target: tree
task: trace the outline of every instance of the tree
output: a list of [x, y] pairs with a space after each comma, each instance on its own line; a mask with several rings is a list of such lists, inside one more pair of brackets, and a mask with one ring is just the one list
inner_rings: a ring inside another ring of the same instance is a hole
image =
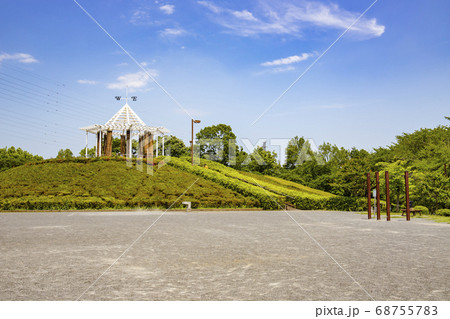
[[31, 162], [40, 161], [44, 159], [40, 156], [32, 154], [19, 148], [12, 147], [8, 148], [6, 147], [4, 148], [0, 148], [0, 171], [2, 171], [25, 164]]
[[436, 171], [426, 172], [415, 172], [412, 177], [412, 181], [415, 186], [411, 192], [411, 198], [413, 198], [415, 204], [427, 207], [431, 212], [435, 212], [437, 209], [444, 208], [450, 208], [450, 178], [444, 175], [440, 169]]
[[278, 164], [276, 159], [277, 155], [275, 152], [266, 151], [261, 147], [257, 147], [250, 156], [252, 158], [246, 167], [247, 170], [254, 172], [259, 172], [265, 174], [270, 175], [274, 173], [276, 169], [281, 168]]
[[223, 124], [217, 124], [219, 125], [208, 126], [199, 131], [196, 135], [197, 142], [200, 146], [200, 157], [219, 162], [225, 165], [229, 165], [229, 157], [230, 147], [234, 147], [234, 142], [231, 146], [229, 141], [235, 141], [236, 137], [232, 130], [230, 126]]
[[[88, 147], [88, 156], [86, 157], [91, 158], [96, 157], [96, 146], [93, 147], [89, 149]], [[86, 155], [86, 148], [82, 148], [84, 149], [80, 150], [79, 154], [81, 157], [85, 157]]]
[[164, 150], [165, 154], [162, 154], [162, 137], [158, 137], [158, 144], [159, 154], [171, 156], [176, 157], [188, 156], [190, 153], [190, 148], [185, 145], [183, 141], [175, 136], [171, 135], [165, 137], [164, 146]]
[[74, 157], [73, 154], [73, 152], [69, 149], [60, 149], [58, 152], [57, 158], [60, 159], [69, 159]]
[[295, 136], [295, 137], [290, 140], [286, 149], [286, 159], [285, 166], [287, 169], [291, 169], [295, 167], [297, 164], [298, 159], [305, 144], [306, 140], [302, 137]]

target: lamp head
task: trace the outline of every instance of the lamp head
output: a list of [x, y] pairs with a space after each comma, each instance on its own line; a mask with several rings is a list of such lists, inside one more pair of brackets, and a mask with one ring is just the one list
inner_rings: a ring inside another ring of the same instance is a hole
[[197, 124], [201, 122], [201, 120], [193, 120], [193, 122]]

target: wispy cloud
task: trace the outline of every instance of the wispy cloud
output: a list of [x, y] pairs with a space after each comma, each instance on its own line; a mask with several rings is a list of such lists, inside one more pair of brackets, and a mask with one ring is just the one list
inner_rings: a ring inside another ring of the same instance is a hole
[[32, 63], [36, 63], [39, 61], [31, 55], [30, 54], [22, 53], [17, 53], [13, 54], [3, 53], [4, 54], [0, 54], [0, 63], [6, 60], [11, 60], [26, 64]]
[[232, 11], [231, 14], [237, 18], [240, 19], [249, 21], [253, 21], [257, 22], [259, 20], [255, 18], [252, 13], [247, 10], [243, 10], [241, 11]]
[[285, 58], [278, 59], [271, 61], [261, 63], [262, 66], [270, 67], [274, 66], [287, 65], [300, 62], [308, 59], [314, 55], [310, 53], [304, 53], [300, 56], [296, 55]]
[[[131, 93], [137, 90], [145, 90], [147, 86], [151, 80], [149, 76], [143, 71], [133, 73], [129, 73], [118, 77], [115, 82], [107, 84], [107, 89], [123, 89], [128, 87]], [[154, 77], [158, 77], [158, 71], [150, 69], [146, 71]]]
[[186, 34], [186, 32], [184, 29], [178, 28], [167, 28], [161, 31], [160, 30], [160, 35], [164, 37], [175, 37], [180, 36]]
[[167, 5], [163, 5], [159, 7], [160, 10], [164, 12], [164, 13], [169, 15], [173, 14], [175, 10], [175, 6], [174, 5], [166, 4]]
[[137, 25], [148, 24], [150, 19], [150, 15], [148, 11], [143, 9], [134, 10], [129, 21], [132, 24]]
[[[318, 28], [346, 30], [361, 13], [351, 12], [341, 8], [336, 4], [327, 4], [316, 1], [299, 0], [292, 2], [279, 2], [263, 0], [258, 0], [258, 6], [252, 11], [247, 10], [237, 11], [229, 8], [221, 7], [209, 1], [198, 1], [197, 3], [209, 10], [212, 14], [213, 21], [234, 33], [243, 36], [253, 36], [263, 34], [286, 34], [296, 36], [302, 36], [305, 29], [313, 27]], [[376, 18], [367, 18], [363, 17], [352, 28], [349, 33], [364, 39], [378, 37], [384, 33], [385, 29], [383, 25], [378, 24]]]
[[92, 80], [81, 79], [76, 82], [80, 84], [95, 85], [99, 83], [100, 82]]

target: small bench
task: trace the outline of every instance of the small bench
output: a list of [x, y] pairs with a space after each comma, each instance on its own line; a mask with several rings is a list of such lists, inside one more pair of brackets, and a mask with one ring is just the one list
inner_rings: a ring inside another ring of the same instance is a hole
[[[416, 214], [417, 212], [420, 216], [422, 212], [421, 210], [411, 209], [410, 208], [410, 213], [412, 213], [414, 217]], [[406, 212], [406, 209], [402, 209], [402, 216], [405, 216]]]

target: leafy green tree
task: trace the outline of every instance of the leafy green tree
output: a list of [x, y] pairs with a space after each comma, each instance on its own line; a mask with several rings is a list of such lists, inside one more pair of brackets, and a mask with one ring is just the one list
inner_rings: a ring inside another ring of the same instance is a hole
[[[171, 135], [165, 137], [164, 144], [165, 145], [164, 149], [165, 155], [176, 157], [188, 156], [190, 153], [190, 148], [185, 145], [183, 141], [175, 136]], [[162, 154], [162, 136], [158, 137], [158, 144], [159, 154]]]
[[413, 200], [415, 205], [421, 205], [427, 207], [432, 213], [441, 208], [450, 208], [450, 178], [444, 175], [443, 171], [439, 170], [426, 172], [414, 172], [411, 180], [414, 186], [411, 192], [411, 197]]
[[277, 162], [277, 154], [274, 152], [266, 151], [261, 147], [257, 147], [250, 156], [251, 160], [246, 166], [245, 169], [253, 172], [258, 172], [269, 175], [273, 174], [276, 170], [280, 168], [279, 164]]
[[73, 152], [69, 149], [61, 149], [58, 151], [57, 158], [60, 159], [69, 159], [74, 157]]
[[290, 140], [286, 149], [286, 159], [285, 166], [287, 169], [291, 169], [295, 167], [298, 163], [298, 160], [300, 156], [306, 142], [306, 140], [302, 137], [295, 136], [295, 137]]
[[25, 164], [31, 162], [40, 161], [44, 159], [40, 156], [34, 155], [19, 148], [12, 147], [6, 148], [0, 148], [0, 171], [2, 171]]
[[358, 197], [364, 197], [366, 194], [366, 178], [365, 173], [370, 171], [370, 162], [368, 158], [352, 158], [347, 161], [337, 173], [336, 176], [336, 181], [333, 185], [336, 194], [345, 196]]
[[[96, 157], [97, 153], [96, 152], [96, 146], [95, 146], [91, 148], [88, 148], [88, 158], [91, 158]], [[86, 155], [86, 148], [82, 148], [84, 149], [80, 150], [79, 154], [81, 157], [85, 157]]]
[[229, 165], [230, 140], [235, 141], [236, 137], [229, 125], [221, 124], [210, 126], [201, 129], [196, 135], [197, 142], [200, 146], [200, 156], [203, 158], [219, 162], [226, 165]]

